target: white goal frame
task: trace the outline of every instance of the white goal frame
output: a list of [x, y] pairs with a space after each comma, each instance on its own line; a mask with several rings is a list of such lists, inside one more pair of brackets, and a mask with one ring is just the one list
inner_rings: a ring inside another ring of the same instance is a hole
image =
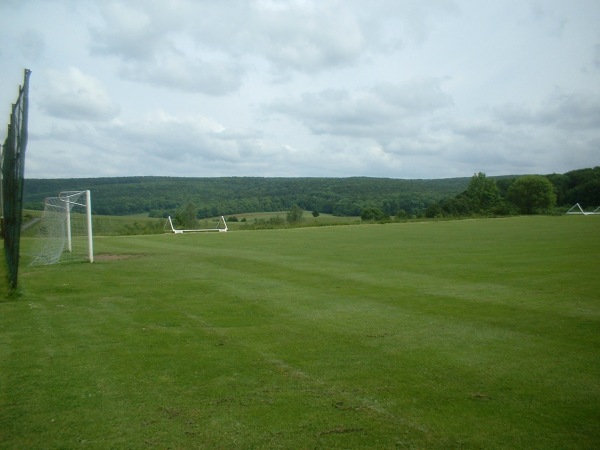
[[566, 213], [568, 215], [600, 215], [600, 207], [598, 207], [592, 211], [584, 211], [584, 210], [579, 203], [577, 203], [571, 207]]
[[[63, 237], [58, 237], [51, 234], [48, 238], [42, 237], [38, 239], [49, 239], [57, 243], [48, 245], [49, 241], [43, 244], [38, 255], [34, 259], [31, 264], [36, 265], [40, 264], [45, 265], [60, 262], [61, 254], [65, 252], [73, 253], [72, 218], [72, 209], [76, 206], [85, 208], [85, 233], [87, 238], [84, 247], [87, 247], [87, 253], [86, 258], [90, 263], [94, 263], [93, 234], [91, 208], [91, 194], [89, 190], [84, 191], [63, 191], [59, 193], [58, 197], [52, 197], [46, 198], [45, 203], [44, 214], [41, 220], [43, 221], [48, 211], [55, 216], [59, 223], [63, 224], [59, 226], [64, 230], [58, 235]], [[80, 199], [84, 195], [85, 200]], [[83, 215], [78, 213], [78, 216]]]
[[[66, 191], [59, 193], [59, 198], [67, 204], [66, 210], [67, 238], [67, 251], [72, 252], [71, 216], [71, 210], [73, 205], [81, 206], [85, 207], [86, 218], [87, 238], [88, 260], [92, 264], [94, 260], [92, 224], [91, 209], [91, 194], [89, 189], [85, 191]], [[85, 204], [79, 203], [70, 200], [74, 197], [78, 198], [82, 192], [85, 192]]]
[[168, 221], [170, 225], [172, 232], [176, 234], [190, 233], [199, 232], [228, 232], [228, 227], [224, 216], [221, 216], [217, 225], [215, 228], [201, 229], [175, 229], [172, 220], [170, 216], [168, 216]]

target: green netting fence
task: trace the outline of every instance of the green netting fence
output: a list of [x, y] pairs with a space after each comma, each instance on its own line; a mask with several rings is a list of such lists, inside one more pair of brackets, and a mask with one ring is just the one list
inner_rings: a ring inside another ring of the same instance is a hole
[[6, 275], [8, 279], [8, 286], [11, 291], [17, 289], [20, 245], [20, 237], [22, 221], [22, 206], [24, 177], [25, 155], [28, 134], [27, 129], [28, 118], [29, 84], [30, 70], [24, 69], [24, 83], [19, 88], [17, 101], [12, 106], [7, 136], [1, 148], [0, 166], [1, 182], [0, 200], [1, 204], [1, 231], [4, 244], [4, 251], [6, 262]]

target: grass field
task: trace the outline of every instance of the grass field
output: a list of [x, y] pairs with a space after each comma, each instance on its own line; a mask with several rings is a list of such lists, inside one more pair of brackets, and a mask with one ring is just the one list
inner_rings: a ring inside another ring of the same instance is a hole
[[21, 297], [0, 302], [0, 448], [486, 448], [588, 449], [600, 447], [600, 219], [562, 216], [310, 228], [205, 234], [96, 237], [96, 262], [21, 268]]
[[[141, 234], [154, 234], [171, 230], [166, 218], [150, 218], [146, 212], [132, 215], [116, 216], [93, 215], [93, 222], [94, 234], [98, 236], [113, 236]], [[288, 211], [279, 211], [277, 212], [245, 213], [234, 215], [239, 221], [231, 220], [232, 216], [227, 217], [228, 228], [233, 231], [247, 229], [255, 227], [257, 223], [266, 222], [273, 218], [279, 218], [284, 222], [276, 227], [281, 228], [286, 228], [285, 220]], [[304, 211], [304, 215], [301, 223], [292, 225], [295, 227], [303, 227], [360, 224], [360, 217], [342, 217], [329, 214], [320, 214], [317, 218], [313, 217], [309, 211]], [[195, 228], [205, 229], [217, 227], [220, 217], [199, 219]], [[43, 211], [25, 210], [25, 224], [32, 219], [41, 217]], [[25, 230], [22, 236], [26, 238], [36, 237], [39, 233], [37, 224]], [[178, 224], [176, 228], [182, 228]]]
[[[316, 226], [339, 225], [360, 224], [360, 217], [344, 216], [336, 216], [329, 214], [322, 213], [317, 217], [313, 217], [310, 211], [303, 211], [302, 223], [293, 225], [296, 227], [301, 226]], [[255, 213], [239, 214], [235, 215], [241, 222], [244, 218], [247, 221], [238, 223], [230, 221], [227, 223], [231, 229], [236, 229], [243, 228], [245, 224], [251, 224], [255, 221], [266, 220], [276, 217], [286, 219], [288, 211], [281, 211], [277, 212], [271, 212]]]

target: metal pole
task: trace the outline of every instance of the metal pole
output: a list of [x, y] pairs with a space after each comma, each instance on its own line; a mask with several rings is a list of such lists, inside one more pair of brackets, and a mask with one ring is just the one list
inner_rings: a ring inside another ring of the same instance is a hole
[[60, 199], [65, 202], [66, 233], [67, 241], [67, 251], [72, 254], [72, 244], [71, 217], [70, 213], [71, 207], [71, 199], [68, 195], [65, 200]]
[[94, 259], [93, 248], [93, 236], [92, 227], [91, 204], [91, 195], [90, 190], [86, 190], [86, 213], [87, 223], [88, 243], [88, 247], [89, 263], [93, 263]]

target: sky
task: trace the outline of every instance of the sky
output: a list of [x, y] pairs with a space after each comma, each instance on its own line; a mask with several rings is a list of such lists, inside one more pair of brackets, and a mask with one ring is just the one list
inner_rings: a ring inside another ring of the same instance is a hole
[[481, 171], [489, 176], [561, 173], [600, 164], [600, 0], [205, 0], [0, 0], [0, 105], [6, 124], [26, 67], [31, 70], [29, 128], [25, 178], [74, 178], [136, 176], [208, 177], [237, 176], [282, 177], [341, 177], [356, 176], [420, 179], [468, 177]]

